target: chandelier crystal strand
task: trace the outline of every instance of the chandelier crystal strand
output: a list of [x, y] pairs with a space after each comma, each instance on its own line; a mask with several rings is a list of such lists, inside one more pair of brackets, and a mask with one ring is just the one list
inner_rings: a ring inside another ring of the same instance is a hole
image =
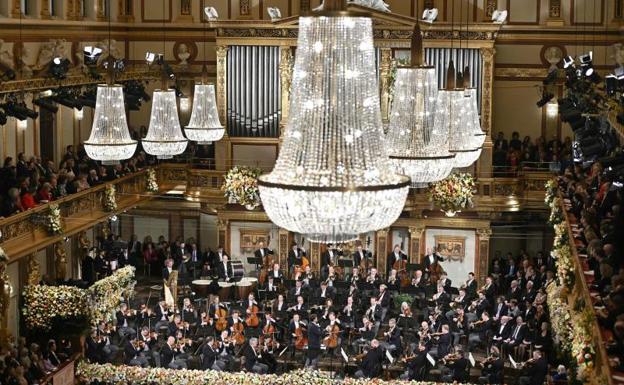
[[409, 178], [394, 173], [388, 160], [382, 130], [372, 31], [372, 21], [367, 14], [336, 12], [344, 10], [345, 2], [337, 0], [324, 0], [324, 10], [317, 16], [300, 18], [298, 43], [292, 85], [291, 113], [284, 134], [283, 145], [273, 171], [260, 177], [258, 182], [261, 199], [265, 210], [270, 218], [276, 225], [304, 235], [311, 241], [336, 243], [355, 239], [361, 233], [372, 231], [391, 225], [401, 213], [409, 188]]
[[414, 28], [412, 43], [412, 58], [410, 66], [397, 68], [394, 101], [391, 108], [390, 122], [387, 137], [389, 158], [396, 172], [409, 176], [413, 187], [420, 188], [425, 187], [430, 183], [446, 178], [450, 173], [454, 165], [453, 156], [448, 150], [449, 146], [448, 126], [434, 126], [434, 114], [438, 91], [434, 66], [424, 66], [422, 55], [422, 36], [418, 24]]
[[215, 93], [215, 88], [213, 84], [204, 84], [203, 82], [195, 85], [193, 105], [191, 116], [189, 123], [185, 128], [185, 132], [186, 136], [189, 140], [196, 141], [200, 144], [210, 144], [215, 141], [219, 141], [224, 135], [225, 131], [224, 127], [220, 123], [217, 109]]
[[178, 114], [175, 91], [170, 89], [164, 90], [155, 90], [153, 94], [152, 106], [149, 127], [146, 136], [142, 141], [143, 147], [148, 154], [156, 156], [160, 159], [169, 159], [184, 152], [188, 143], [187, 139], [183, 136], [180, 124], [178, 118]]
[[455, 160], [455, 167], [460, 168], [467, 167], [473, 164], [480, 156], [482, 150], [480, 140], [486, 138], [477, 134], [482, 134], [480, 126], [477, 106], [476, 101], [476, 89], [467, 88], [470, 84], [470, 79], [469, 68], [464, 69], [464, 79], [462, 92], [463, 97], [459, 102], [457, 113], [452, 116], [451, 134], [450, 151], [456, 155]]

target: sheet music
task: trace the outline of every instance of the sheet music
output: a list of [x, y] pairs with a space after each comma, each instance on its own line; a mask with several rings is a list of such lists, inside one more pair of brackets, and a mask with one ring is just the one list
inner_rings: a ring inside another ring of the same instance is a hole
[[394, 363], [394, 359], [393, 357], [387, 349], [386, 351], [386, 355], [387, 359], [391, 362], [389, 363], [392, 364]]
[[517, 362], [515, 361], [511, 355], [512, 354], [509, 354], [509, 358], [511, 363], [514, 368], [517, 368], [518, 366]]
[[348, 356], [342, 347], [341, 346], [340, 352], [342, 357], [346, 364], [347, 363], [349, 362], [349, 358]]
[[432, 366], [435, 366], [436, 361], [435, 360], [428, 352], [426, 355], [427, 360], [431, 363]]
[[473, 367], [474, 367], [476, 362], [471, 352], [469, 352], [469, 357], [468, 357], [470, 362], [472, 366]]

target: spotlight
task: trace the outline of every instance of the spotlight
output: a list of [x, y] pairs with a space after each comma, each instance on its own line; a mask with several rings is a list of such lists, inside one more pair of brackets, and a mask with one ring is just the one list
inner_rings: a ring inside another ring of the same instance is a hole
[[65, 58], [55, 57], [50, 64], [48, 69], [48, 73], [56, 79], [61, 80], [66, 78], [66, 75], [69, 69], [70, 64], [69, 60]]
[[507, 10], [498, 11], [500, 10], [495, 10], [492, 14], [491, 20], [496, 24], [500, 24], [504, 23], [507, 18], [508, 14]]
[[[113, 69], [117, 72], [123, 72], [125, 69], [125, 60], [123, 59], [118, 59], [113, 62]], [[109, 62], [105, 62], [104, 64], [104, 68], [107, 69], [108, 69]]]
[[83, 50], [84, 64], [88, 66], [97, 64], [97, 62], [103, 51], [101, 48], [94, 46], [86, 46]]
[[180, 97], [180, 111], [183, 112], [188, 112], [188, 111], [190, 108], [190, 101], [188, 97], [184, 96]]
[[163, 58], [163, 54], [154, 53], [147, 51], [146, 54], [145, 59], [148, 66], [154, 64], [154, 63], [159, 64], [162, 62]]
[[47, 110], [55, 114], [58, 110], [58, 106], [51, 100], [47, 97], [43, 97], [45, 98], [41, 98], [33, 99], [33, 104], [38, 106], [43, 109]]
[[574, 66], [574, 62], [575, 62], [574, 58], [572, 56], [568, 56], [564, 58], [563, 59], [563, 68], [566, 69], [569, 67]]
[[434, 8], [430, 9], [425, 9], [422, 16], [422, 20], [429, 23], [433, 23], [437, 18], [438, 14], [438, 10], [437, 8]]
[[579, 60], [582, 66], [586, 66], [591, 64], [593, 56], [593, 52], [591, 51], [587, 52], [589, 53], [579, 56]]
[[41, 98], [42, 97], [49, 97], [53, 95], [53, 91], [50, 89], [43, 91], [39, 94]]
[[555, 118], [558, 114], [558, 104], [555, 102], [550, 102], [546, 104], [546, 113], [549, 118]]
[[8, 116], [13, 116], [20, 120], [24, 120], [28, 118], [35, 119], [40, 115], [32, 109], [28, 108], [23, 102], [19, 103], [11, 101], [3, 107]]
[[164, 62], [163, 69], [168, 77], [170, 78], [168, 79], [174, 80], [176, 77], [175, 73], [173, 71], [172, 67], [166, 62]]
[[219, 16], [217, 10], [213, 7], [212, 7], [209, 6], [204, 8], [204, 12], [206, 16], [206, 17], [209, 21], [213, 21], [217, 20]]
[[272, 21], [275, 21], [281, 19], [282, 17], [280, 9], [277, 7], [269, 7], [268, 6], [267, 11]]
[[110, 221], [112, 222], [116, 222], [118, 219], [119, 218], [115, 215], [114, 215], [110, 217]]
[[543, 94], [541, 99], [536, 103], [538, 108], [540, 108], [544, 106], [551, 100], [554, 98], [554, 94], [545, 91]]

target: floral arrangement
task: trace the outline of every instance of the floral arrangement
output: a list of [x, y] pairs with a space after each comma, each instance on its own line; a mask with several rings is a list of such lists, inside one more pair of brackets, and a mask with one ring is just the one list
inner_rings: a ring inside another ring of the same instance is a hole
[[564, 291], [563, 286], [552, 284], [546, 288], [547, 294], [547, 300], [549, 311], [551, 326], [554, 338], [561, 348], [562, 352], [570, 352], [571, 348], [571, 344], [572, 324], [570, 312], [567, 303], [562, 299]]
[[128, 266], [118, 270], [112, 275], [98, 281], [88, 289], [81, 289], [76, 287], [64, 286], [29, 285], [24, 290], [24, 306], [22, 310], [26, 326], [30, 329], [36, 329], [44, 331], [49, 331], [56, 320], [63, 320], [83, 318], [93, 323], [103, 320], [112, 320], [115, 312], [121, 301], [122, 297], [132, 293], [135, 285], [134, 276], [134, 267]]
[[111, 321], [115, 318], [115, 313], [123, 298], [127, 298], [133, 294], [136, 282], [134, 279], [136, 269], [132, 266], [126, 266], [115, 271], [115, 273], [96, 282], [92, 286], [87, 289], [90, 304], [88, 309], [89, 317], [93, 322], [104, 321]]
[[37, 329], [45, 331], [50, 330], [54, 321], [59, 318], [64, 320], [85, 317], [88, 306], [87, 294], [85, 290], [76, 287], [64, 286], [55, 286], [35, 285], [33, 286], [26, 286], [23, 293], [24, 301], [24, 306], [22, 310], [25, 324], [28, 329]]
[[558, 191], [558, 186], [557, 179], [551, 179], [546, 182], [545, 187], [545, 201], [546, 205], [552, 208], [551, 204], [553, 200], [556, 196]]
[[0, 246], [0, 262], [4, 262], [8, 261], [8, 257], [5, 251]]
[[445, 212], [447, 216], [452, 216], [457, 212], [469, 207], [473, 206], [472, 197], [473, 199], [476, 184], [473, 176], [467, 173], [454, 173], [445, 179], [431, 184], [429, 190], [429, 200], [439, 207]]
[[269, 374], [265, 375], [238, 372], [234, 373], [208, 370], [204, 371], [200, 370], [153, 368], [143, 368], [135, 366], [117, 366], [110, 364], [92, 364], [82, 361], [77, 364], [76, 376], [81, 383], [89, 384], [95, 381], [120, 385], [164, 385], [173, 384], [196, 385], [326, 385], [402, 385], [406, 384], [415, 385], [442, 385], [442, 383], [393, 380], [387, 381], [376, 379], [362, 379], [348, 378], [341, 380], [332, 379], [329, 375], [317, 371], [299, 370], [280, 375]]
[[582, 380], [589, 378], [593, 375], [594, 365], [596, 354], [592, 338], [592, 326], [595, 320], [593, 314], [590, 310], [586, 309], [575, 314], [572, 325], [571, 355], [576, 359], [577, 366], [577, 379]]
[[259, 191], [257, 183], [257, 178], [261, 175], [262, 171], [260, 169], [243, 166], [235, 166], [227, 172], [222, 189], [226, 198], [228, 198], [231, 202], [240, 204], [249, 208], [253, 208], [260, 205], [260, 200]]
[[575, 267], [572, 260], [572, 253], [569, 245], [566, 244], [552, 250], [551, 255], [556, 262], [557, 271], [557, 275], [560, 283], [564, 284], [567, 288], [571, 289], [574, 285], [575, 279]]
[[50, 204], [47, 214], [43, 216], [43, 221], [46, 228], [49, 234], [52, 235], [61, 234], [63, 231], [61, 220], [61, 214], [59, 206], [56, 204]]
[[151, 193], [155, 193], [159, 191], [159, 187], [157, 183], [157, 179], [155, 170], [152, 168], [148, 168], [147, 170], [146, 179], [147, 177], [146, 186], [146, 190]]
[[114, 185], [112, 184], [107, 184], [105, 190], [104, 189], [103, 206], [105, 211], [110, 212], [117, 210], [116, 193], [116, 189]]
[[551, 202], [551, 211], [550, 216], [548, 222], [549, 224], [554, 225], [561, 223], [564, 219], [563, 214], [561, 207], [561, 200], [559, 197], [555, 197]]

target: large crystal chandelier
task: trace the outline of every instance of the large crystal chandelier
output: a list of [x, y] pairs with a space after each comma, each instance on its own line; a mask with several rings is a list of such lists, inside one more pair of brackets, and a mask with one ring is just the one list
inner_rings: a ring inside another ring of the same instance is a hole
[[480, 156], [482, 151], [482, 145], [486, 135], [482, 131], [480, 126], [477, 102], [477, 96], [476, 89], [470, 87], [470, 76], [468, 68], [466, 68], [463, 75], [464, 97], [461, 102], [454, 120], [455, 124], [451, 126], [450, 140], [450, 151], [456, 155], [455, 160], [455, 168], [461, 168], [471, 166]]
[[143, 147], [148, 154], [156, 156], [160, 159], [167, 159], [184, 152], [188, 141], [183, 135], [179, 121], [176, 100], [176, 95], [173, 89], [164, 89], [155, 90], [153, 94], [152, 105], [150, 120], [148, 131], [145, 137], [142, 141]]
[[184, 129], [186, 136], [189, 140], [196, 141], [200, 144], [210, 144], [221, 139], [225, 133], [225, 129], [220, 123], [217, 109], [215, 93], [215, 88], [213, 84], [206, 84], [203, 82], [195, 85], [193, 105], [191, 116], [189, 123]]
[[282, 147], [273, 172], [260, 177], [258, 182], [262, 203], [270, 219], [279, 226], [304, 235], [313, 242], [343, 242], [357, 238], [358, 234], [383, 228], [392, 224], [401, 213], [409, 187], [409, 178], [394, 173], [388, 160], [382, 130], [372, 31], [372, 21], [368, 14], [345, 12], [345, 0], [324, 0], [323, 10], [312, 16], [300, 18], [298, 44], [292, 84], [291, 114], [284, 135]]
[[387, 135], [388, 151], [390, 160], [397, 172], [409, 176], [413, 187], [424, 187], [429, 183], [446, 178], [452, 170], [455, 156], [448, 151], [449, 146], [448, 126], [434, 126], [434, 113], [437, 96], [437, 85], [435, 68], [431, 66], [425, 66], [423, 62], [422, 43], [422, 36], [417, 23], [413, 33], [411, 66], [397, 68], [394, 98], [391, 111], [389, 129]]
[[107, 83], [98, 85], [97, 90], [95, 110], [92, 128], [89, 139], [84, 144], [85, 150], [88, 156], [92, 159], [102, 161], [103, 164], [117, 164], [120, 160], [124, 160], [133, 156], [137, 146], [137, 141], [131, 138], [127, 124], [123, 90], [122, 86], [114, 83], [113, 60], [112, 55], [109, 55], [109, 59], [107, 67], [108, 71], [108, 76]]

